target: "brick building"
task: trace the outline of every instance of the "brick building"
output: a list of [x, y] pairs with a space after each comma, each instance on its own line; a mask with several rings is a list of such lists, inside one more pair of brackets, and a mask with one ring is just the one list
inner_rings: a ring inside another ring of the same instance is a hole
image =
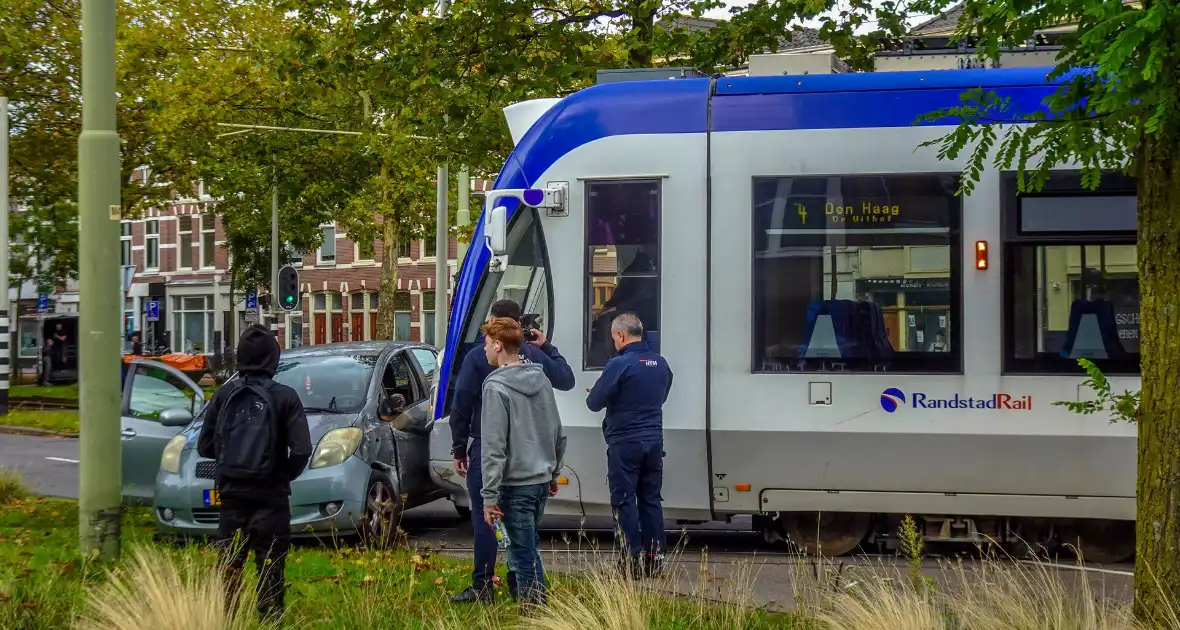
[[[247, 323], [242, 287], [235, 287], [238, 299], [230, 303], [229, 262], [221, 219], [210, 212], [214, 201], [202, 188], [194, 198], [177, 199], [162, 207], [150, 209], [139, 219], [122, 221], [121, 264], [136, 266], [136, 273], [124, 304], [124, 327], [127, 338], [134, 331], [142, 332], [145, 345], [161, 345], [175, 352], [193, 351], [207, 353], [233, 339]], [[279, 342], [285, 347], [375, 338], [380, 272], [384, 256], [380, 242], [359, 245], [331, 224], [322, 226], [325, 243], [313, 252], [291, 255], [281, 263], [291, 263], [299, 269], [302, 292], [301, 310], [280, 316]], [[396, 307], [395, 338], [434, 343], [435, 240], [426, 239], [401, 243], [397, 291], [391, 297]], [[448, 276], [451, 286], [457, 270], [455, 241], [452, 237], [449, 244]], [[145, 321], [148, 301], [159, 302], [158, 322]], [[487, 183], [480, 181], [473, 188], [477, 195]]]

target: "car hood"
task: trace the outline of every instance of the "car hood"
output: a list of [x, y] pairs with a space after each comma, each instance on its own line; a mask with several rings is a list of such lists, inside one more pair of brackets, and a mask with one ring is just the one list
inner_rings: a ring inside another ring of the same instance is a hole
[[[307, 414], [311, 442], [314, 447], [325, 434], [334, 429], [352, 426], [359, 426], [360, 413], [319, 414]], [[192, 422], [182, 433], [186, 438], [185, 450], [195, 450], [197, 440], [204, 420], [203, 415]]]

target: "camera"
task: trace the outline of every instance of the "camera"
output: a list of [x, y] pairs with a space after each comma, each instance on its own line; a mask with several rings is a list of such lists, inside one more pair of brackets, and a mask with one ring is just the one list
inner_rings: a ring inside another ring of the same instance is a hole
[[539, 318], [539, 314], [527, 314], [522, 316], [520, 321], [522, 328], [523, 337], [525, 341], [534, 341], [537, 337], [536, 330], [539, 326], [538, 320]]

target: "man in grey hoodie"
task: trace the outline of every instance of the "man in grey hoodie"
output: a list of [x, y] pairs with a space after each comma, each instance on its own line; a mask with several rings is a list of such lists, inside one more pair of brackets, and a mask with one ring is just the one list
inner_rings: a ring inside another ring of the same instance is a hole
[[490, 525], [501, 519], [509, 537], [508, 561], [510, 569], [516, 573], [522, 608], [543, 604], [545, 600], [544, 574], [539, 549], [539, 527], [547, 498], [556, 494], [558, 473], [561, 468], [566, 443], [551, 384], [540, 364], [522, 362], [520, 355], [523, 333], [519, 323], [511, 318], [495, 318], [483, 327], [488, 363], [497, 368], [483, 383], [481, 421], [484, 519]]

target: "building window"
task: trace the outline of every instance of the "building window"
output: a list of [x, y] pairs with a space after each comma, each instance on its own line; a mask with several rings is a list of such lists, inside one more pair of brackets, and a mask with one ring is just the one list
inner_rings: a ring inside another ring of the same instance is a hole
[[421, 293], [421, 302], [422, 324], [423, 328], [422, 337], [423, 342], [428, 344], [435, 345], [436, 341], [435, 326], [436, 328], [436, 320], [435, 303], [436, 295], [435, 291], [425, 291]]
[[287, 316], [286, 326], [287, 348], [298, 348], [303, 346], [303, 320], [302, 313], [289, 313]]
[[155, 219], [150, 219], [145, 222], [145, 269], [152, 270], [159, 270], [159, 221]]
[[1133, 179], [1113, 174], [1104, 176], [1101, 189], [1086, 193], [1077, 173], [1057, 172], [1038, 194], [1018, 195], [1014, 173], [1003, 174], [1005, 314], [1005, 373], [1080, 373], [1079, 358], [1088, 358], [1109, 374], [1139, 375], [1139, 279], [1137, 263], [1137, 201]]
[[958, 323], [960, 286], [959, 235], [960, 198], [955, 195], [959, 182], [956, 175], [918, 174], [908, 175], [754, 178], [753, 342], [755, 371], [961, 372]]
[[285, 263], [294, 266], [302, 266], [303, 254], [295, 249], [294, 247], [287, 243], [284, 247], [284, 259]]
[[[647, 333], [658, 334], [660, 302], [660, 185], [658, 181], [606, 181], [586, 183], [587, 227], [584, 344], [584, 366], [588, 369], [601, 368], [615, 352], [609, 328], [614, 318], [623, 313], [632, 313], [639, 317]], [[602, 288], [612, 291], [610, 299], [601, 302], [596, 298]]]
[[121, 266], [127, 266], [132, 264], [132, 223], [124, 221], [120, 224], [121, 232], [120, 243], [121, 247], [120, 262]]
[[39, 330], [41, 322], [39, 319], [25, 318], [23, 317], [19, 319], [19, 356], [22, 358], [36, 358], [40, 356], [40, 351]]
[[335, 240], [336, 230], [335, 226], [330, 225], [322, 227], [323, 241], [317, 252], [317, 264], [321, 264], [330, 265], [335, 264], [336, 254], [336, 245]]
[[403, 341], [407, 341], [411, 340], [411, 294], [407, 291], [397, 291], [394, 296], [394, 302], [393, 306], [395, 313], [395, 340]]
[[214, 324], [213, 296], [178, 296], [173, 298], [173, 351], [188, 353], [207, 353], [212, 346], [211, 342]]
[[214, 215], [208, 214], [200, 215], [201, 245], [201, 254], [202, 268], [210, 269], [215, 267], [215, 219]]
[[398, 257], [408, 259], [411, 255], [411, 240], [407, 238], [399, 238], [398, 245]]
[[178, 217], [179, 259], [179, 269], [193, 269], [193, 221], [191, 215], [183, 215]]
[[369, 262], [373, 260], [375, 249], [374, 243], [370, 238], [356, 243], [355, 242], [356, 254], [356, 261], [361, 262]]
[[427, 237], [422, 242], [423, 249], [420, 258], [436, 257], [437, 238], [433, 237]]

